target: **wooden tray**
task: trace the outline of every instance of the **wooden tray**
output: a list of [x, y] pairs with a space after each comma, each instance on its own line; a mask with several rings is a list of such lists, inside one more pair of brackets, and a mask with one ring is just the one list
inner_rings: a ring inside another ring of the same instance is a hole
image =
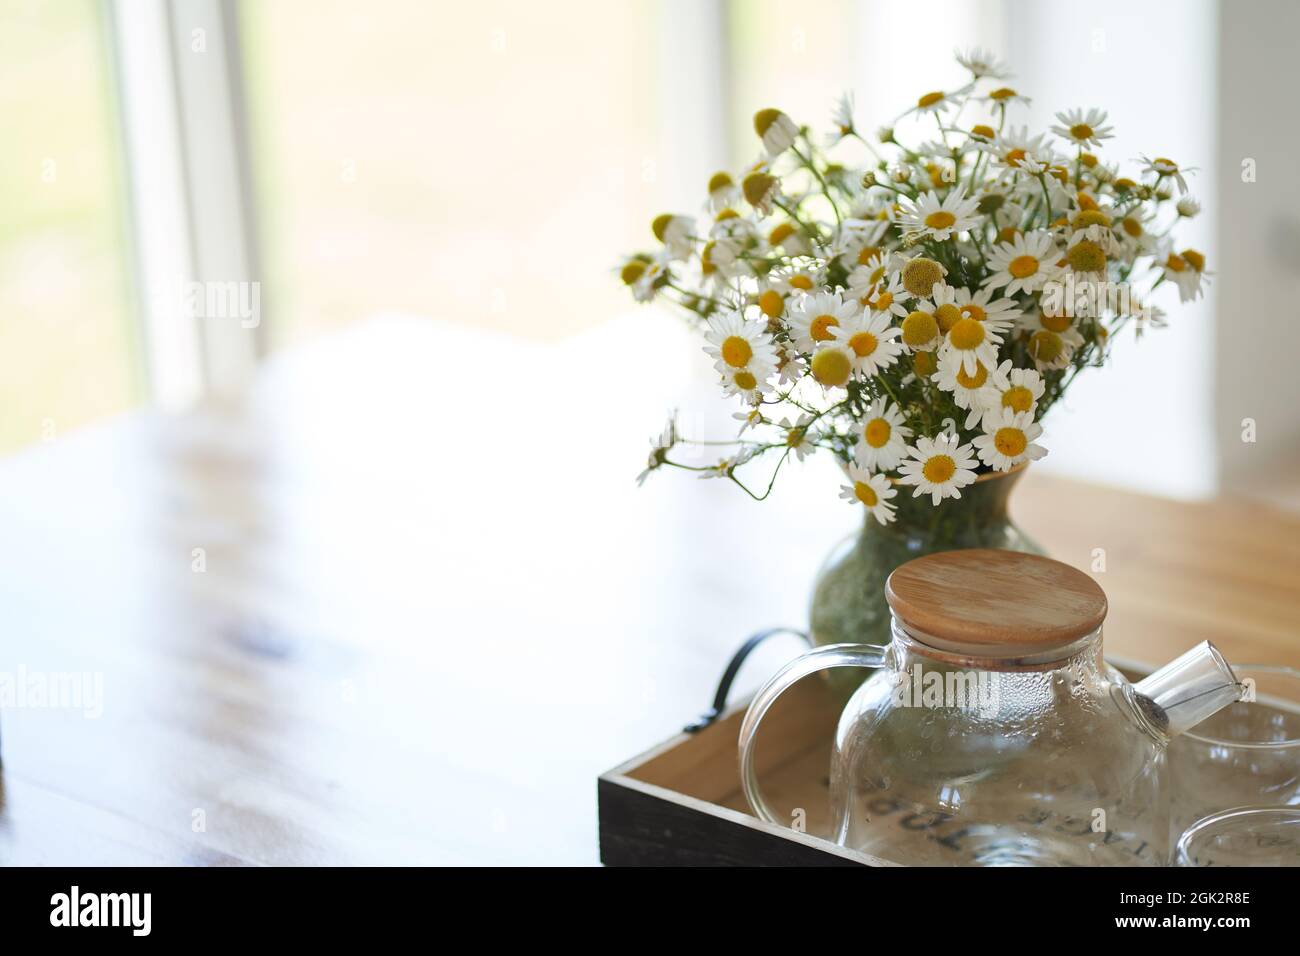
[[[605, 865], [774, 866], [893, 866], [897, 864], [844, 848], [822, 837], [829, 832], [829, 782], [830, 748], [841, 706], [823, 681], [809, 678], [788, 689], [764, 719], [755, 762], [764, 793], [776, 813], [788, 813], [793, 824], [801, 819], [805, 832], [760, 821], [750, 811], [741, 788], [737, 752], [739, 728], [748, 700], [734, 706], [698, 733], [682, 733], [602, 775], [598, 780], [600, 858]], [[1150, 672], [1148, 667], [1111, 659], [1111, 663], [1135, 681]]]

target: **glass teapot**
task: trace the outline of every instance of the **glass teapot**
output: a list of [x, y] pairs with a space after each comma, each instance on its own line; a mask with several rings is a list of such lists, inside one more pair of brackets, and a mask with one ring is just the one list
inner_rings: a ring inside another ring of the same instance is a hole
[[1242, 689], [1225, 659], [1206, 641], [1134, 685], [1103, 660], [1101, 628], [1107, 609], [1106, 596], [1091, 578], [1068, 565], [1036, 555], [973, 548], [924, 556], [898, 567], [886, 582], [886, 596], [894, 617], [889, 646], [828, 645], [797, 658], [774, 676], [753, 699], [740, 730], [741, 774], [745, 795], [758, 817], [780, 824], [761, 796], [754, 761], [756, 730], [777, 697], [799, 679], [825, 669], [852, 666], [876, 670], [851, 697], [839, 719], [830, 768], [830, 795], [835, 841], [887, 862], [914, 865], [1163, 865], [1169, 862], [1168, 804], [1162, 765], [1167, 741], [1239, 698]]

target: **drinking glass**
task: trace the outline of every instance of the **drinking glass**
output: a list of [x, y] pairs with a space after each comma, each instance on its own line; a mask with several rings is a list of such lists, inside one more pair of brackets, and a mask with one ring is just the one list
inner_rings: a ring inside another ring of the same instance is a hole
[[1247, 696], [1255, 699], [1235, 702], [1172, 741], [1167, 754], [1172, 803], [1171, 824], [1174, 838], [1197, 821], [1224, 810], [1248, 806], [1300, 806], [1300, 671], [1274, 665], [1233, 665], [1238, 678], [1247, 685]]
[[1179, 838], [1175, 852], [1175, 865], [1188, 867], [1226, 866], [1249, 867], [1300, 867], [1300, 807], [1239, 807], [1215, 814], [1198, 821]]

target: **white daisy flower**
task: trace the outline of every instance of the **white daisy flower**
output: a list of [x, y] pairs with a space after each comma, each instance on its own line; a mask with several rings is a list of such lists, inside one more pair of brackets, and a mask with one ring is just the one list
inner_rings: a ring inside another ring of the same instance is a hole
[[1092, 108], [1085, 113], [1081, 108], [1057, 113], [1056, 117], [1061, 125], [1049, 127], [1052, 131], [1062, 138], [1079, 146], [1100, 146], [1105, 139], [1113, 138], [1112, 127], [1104, 125], [1108, 114], [1100, 109]]
[[695, 229], [695, 221], [688, 216], [664, 214], [655, 218], [652, 222], [652, 232], [664, 245], [666, 254], [669, 259], [687, 259], [691, 254], [693, 237]]
[[718, 213], [734, 205], [740, 198], [740, 189], [730, 174], [723, 170], [714, 174], [710, 179], [708, 185], [708, 193], [709, 197], [708, 206], [711, 212]]
[[837, 342], [821, 343], [810, 359], [809, 368], [813, 378], [826, 388], [844, 387], [852, 376], [854, 368], [855, 353], [846, 346]]
[[1054, 155], [1050, 147], [1046, 145], [1042, 134], [1032, 137], [1028, 136], [1028, 126], [1009, 128], [1006, 132], [998, 134], [992, 143], [979, 145], [980, 149], [987, 152], [1011, 170], [1024, 170], [1036, 175], [1051, 165]]
[[731, 476], [736, 469], [750, 460], [757, 454], [757, 449], [752, 446], [746, 445], [737, 450], [733, 455], [722, 459], [713, 467], [699, 473], [698, 477], [702, 479], [715, 478], [725, 478]]
[[671, 280], [671, 275], [667, 260], [662, 256], [654, 261], [647, 264], [633, 284], [632, 291], [635, 300], [642, 303], [651, 301], [661, 286], [661, 280]]
[[642, 485], [649, 474], [663, 465], [667, 454], [675, 445], [679, 439], [675, 412], [669, 418], [659, 437], [650, 439], [652, 448], [648, 459], [647, 466], [636, 478], [638, 486]]
[[1031, 104], [1032, 100], [1009, 87], [1000, 87], [991, 91], [983, 98], [991, 104], [1005, 108], [1014, 103], [1022, 104], [1027, 106]]
[[782, 385], [792, 385], [804, 376], [806, 369], [797, 352], [788, 346], [784, 345], [779, 349], [778, 362], [778, 382]]
[[742, 423], [737, 434], [742, 436], [748, 429], [764, 423], [764, 419], [761, 406], [756, 405], [746, 410], [734, 413], [731, 417], [736, 420]]
[[945, 335], [937, 355], [941, 370], [945, 364], [963, 369], [967, 376], [974, 376], [979, 366], [987, 368], [996, 367], [998, 348], [1002, 342], [1005, 325], [988, 321], [983, 322], [969, 317], [963, 317], [957, 321]]
[[904, 200], [898, 221], [906, 235], [914, 237], [932, 237], [940, 241], [948, 239], [955, 233], [966, 231], [978, 225], [977, 211], [978, 201], [968, 197], [964, 186], [954, 189], [941, 201], [935, 191], [929, 190], [915, 200]]
[[1198, 167], [1184, 167], [1180, 168], [1178, 164], [1168, 158], [1158, 157], [1153, 159], [1141, 154], [1140, 159], [1143, 164], [1143, 172], [1155, 176], [1157, 183], [1167, 177], [1173, 179], [1178, 186], [1180, 195], [1184, 195], [1189, 191], [1183, 174], [1199, 171]]
[[902, 342], [911, 352], [928, 352], [939, 348], [943, 340], [938, 320], [935, 315], [935, 306], [928, 300], [921, 299], [914, 303], [912, 309], [901, 322]]
[[765, 169], [760, 167], [751, 171], [744, 176], [741, 183], [742, 194], [747, 202], [762, 215], [770, 214], [775, 204], [781, 197], [780, 180]]
[[888, 499], [895, 497], [897, 493], [886, 476], [872, 473], [856, 464], [850, 463], [844, 469], [850, 484], [841, 487], [840, 497], [845, 500], [863, 505], [871, 515], [882, 525], [892, 522], [895, 516], [894, 506], [888, 503]]
[[1006, 295], [1013, 295], [1019, 292], [1034, 292], [1040, 290], [1045, 283], [1059, 274], [1059, 268], [1056, 264], [1058, 253], [1050, 233], [1039, 231], [1027, 234], [1017, 233], [1011, 243], [1001, 243], [993, 247], [988, 257], [989, 275], [982, 284], [986, 288], [994, 289], [1005, 287]]
[[1203, 254], [1193, 249], [1187, 249], [1176, 253], [1171, 245], [1167, 244], [1162, 250], [1159, 265], [1162, 271], [1163, 278], [1177, 286], [1181, 303], [1192, 301], [1201, 296], [1208, 276], [1213, 274], [1205, 270], [1206, 261]]
[[806, 256], [811, 255], [812, 250], [805, 236], [799, 232], [797, 225], [788, 221], [780, 223], [771, 229], [767, 237], [767, 242], [773, 253], [778, 255], [782, 254], [790, 256]]
[[837, 101], [832, 114], [831, 122], [833, 130], [827, 137], [827, 145], [834, 145], [846, 137], [854, 134], [856, 130], [854, 120], [855, 97], [853, 91], [845, 91]]
[[1202, 208], [1200, 203], [1193, 196], [1184, 196], [1176, 202], [1176, 210], [1179, 216], [1185, 218], [1192, 218], [1199, 214]]
[[808, 431], [808, 426], [813, 420], [811, 415], [803, 414], [792, 424], [787, 418], [783, 418], [779, 425], [786, 430], [785, 444], [801, 462], [817, 449]]
[[776, 369], [755, 361], [743, 368], [724, 367], [721, 371], [724, 394], [728, 396], [738, 396], [748, 404], [755, 405], [762, 401], [763, 396], [772, 393], [773, 389], [767, 380]]
[[960, 407], [969, 411], [966, 427], [971, 428], [986, 409], [982, 406], [983, 392], [997, 379], [997, 370], [991, 372], [983, 363], [978, 363], [974, 371], [968, 374], [961, 365], [953, 362], [940, 362], [938, 369], [930, 378], [941, 390], [952, 393], [956, 404]]
[[820, 343], [831, 342], [834, 338], [833, 329], [855, 315], [860, 309], [857, 299], [850, 298], [845, 302], [837, 292], [820, 292], [810, 295], [805, 295], [796, 303], [788, 307], [791, 339], [801, 352], [810, 352]]
[[818, 270], [804, 268], [798, 269], [792, 268], [779, 272], [775, 272], [769, 275], [768, 280], [770, 287], [785, 297], [796, 296], [812, 292], [822, 285], [822, 277]]
[[1008, 68], [998, 60], [994, 54], [979, 47], [974, 47], [964, 52], [960, 50], [954, 51], [957, 62], [971, 73], [974, 79], [984, 78], [1004, 79], [1010, 76]]
[[982, 423], [984, 434], [975, 438], [972, 443], [982, 461], [997, 471], [1008, 471], [1025, 461], [1042, 459], [1048, 451], [1033, 441], [1042, 434], [1042, 426], [1033, 421], [1032, 413], [1014, 411], [1006, 407], [987, 412]]
[[996, 371], [992, 379], [981, 391], [976, 404], [971, 408], [975, 418], [968, 418], [966, 427], [971, 429], [985, 411], [997, 409], [1004, 409], [1019, 413], [1035, 414], [1040, 400], [1045, 390], [1045, 384], [1040, 374], [1033, 369], [1013, 368], [1011, 360], [1005, 360]]
[[904, 117], [909, 113], [936, 113], [943, 116], [953, 104], [953, 99], [963, 91], [954, 92], [954, 94], [947, 94], [942, 90], [936, 90], [919, 97], [916, 106], [905, 112]]
[[961, 498], [960, 489], [974, 482], [978, 478], [974, 469], [978, 466], [970, 444], [960, 444], [957, 436], [942, 434], [932, 438], [922, 437], [907, 449], [909, 457], [900, 464], [900, 484], [915, 485], [913, 497], [929, 494], [936, 506], [945, 498]]
[[902, 344], [894, 340], [901, 334], [901, 329], [891, 325], [889, 314], [863, 312], [849, 318], [831, 329], [834, 339], [849, 349], [853, 370], [858, 373], [870, 377], [893, 364], [904, 350]]
[[703, 351], [715, 360], [715, 368], [724, 375], [731, 369], [747, 369], [756, 364], [762, 369], [774, 372], [777, 355], [775, 345], [763, 322], [746, 320], [741, 311], [731, 311], [710, 316], [707, 321], [709, 330], [705, 333], [706, 344]]
[[762, 142], [768, 156], [774, 158], [792, 146], [799, 132], [799, 128], [789, 116], [780, 110], [769, 108], [756, 112], [753, 121], [755, 130]]
[[904, 424], [905, 420], [898, 407], [879, 397], [868, 409], [858, 432], [854, 452], [855, 461], [865, 468], [886, 471], [896, 468], [907, 452], [906, 440], [912, 435], [911, 429]]
[[961, 317], [972, 318], [981, 322], [990, 322], [999, 327], [1015, 322], [1021, 317], [1022, 311], [1013, 299], [1007, 298], [991, 299], [995, 291], [990, 288], [980, 289], [975, 291], [963, 287], [956, 288], [950, 300], [945, 296], [942, 303], [936, 293], [935, 300], [937, 306], [951, 302], [956, 308]]
[[1077, 230], [1070, 236], [1065, 255], [1065, 260], [1070, 270], [1077, 275], [1092, 277], [1099, 279], [1105, 276], [1109, 256], [1114, 250], [1116, 245], [1113, 234], [1110, 229], [1100, 225], [1090, 225], [1085, 228]]

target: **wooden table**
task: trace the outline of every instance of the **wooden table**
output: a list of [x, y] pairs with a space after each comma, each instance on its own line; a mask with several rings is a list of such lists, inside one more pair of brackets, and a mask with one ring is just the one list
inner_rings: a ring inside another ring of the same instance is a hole
[[[42, 445], [0, 465], [0, 669], [47, 685], [54, 675], [83, 674], [81, 706], [0, 706], [3, 759], [0, 862], [46, 864], [595, 863], [595, 776], [673, 732], [706, 706], [721, 667], [745, 634], [773, 623], [801, 624], [816, 562], [856, 519], [836, 498], [829, 464], [794, 471], [761, 506], [721, 483], [658, 474], [640, 490], [633, 481], [665, 407], [715, 405], [686, 335], [644, 313], [559, 345], [529, 344], [417, 319], [375, 320], [273, 361], [243, 401], [177, 418], [145, 412]], [[1300, 518], [1236, 500], [1189, 506], [1029, 474], [1014, 501], [1018, 519], [1051, 553], [1086, 570], [1104, 547], [1111, 653], [1158, 662], [1209, 636], [1232, 658], [1300, 664]], [[751, 687], [797, 646], [764, 648], [744, 676]], [[633, 344], [646, 376], [610, 360]]]

